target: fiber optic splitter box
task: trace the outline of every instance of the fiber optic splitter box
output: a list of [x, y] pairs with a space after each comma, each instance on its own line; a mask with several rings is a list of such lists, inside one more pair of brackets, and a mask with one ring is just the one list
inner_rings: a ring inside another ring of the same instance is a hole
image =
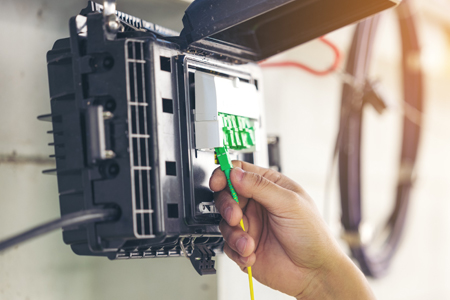
[[267, 166], [267, 147], [263, 109], [262, 74], [256, 62], [396, 4], [396, 1], [322, 0], [227, 1], [196, 0], [188, 8], [183, 19], [184, 29], [180, 34], [115, 10], [108, 14], [110, 0], [103, 6], [92, 2], [70, 21], [70, 37], [56, 41], [47, 56], [51, 104], [51, 114], [39, 118], [52, 121], [56, 169], [44, 172], [57, 174], [62, 215], [99, 207], [115, 207], [121, 212], [117, 220], [63, 229], [64, 242], [71, 245], [74, 252], [81, 255], [106, 256], [111, 259], [189, 256], [199, 274], [214, 274], [214, 250], [222, 247], [223, 239], [217, 227], [221, 218], [214, 206], [213, 194], [208, 185], [210, 175], [214, 169], [214, 147], [228, 146], [233, 158]]

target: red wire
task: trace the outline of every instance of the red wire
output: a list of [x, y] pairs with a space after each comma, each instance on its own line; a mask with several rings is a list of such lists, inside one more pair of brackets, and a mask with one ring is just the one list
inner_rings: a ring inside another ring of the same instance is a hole
[[319, 76], [325, 76], [335, 71], [338, 67], [340, 63], [341, 59], [341, 53], [337, 46], [323, 36], [318, 39], [331, 48], [335, 55], [334, 63], [328, 69], [324, 70], [317, 70], [310, 67], [301, 63], [294, 61], [284, 61], [269, 63], [260, 63], [260, 66], [264, 68], [277, 67], [293, 67], [302, 69], [314, 75]]

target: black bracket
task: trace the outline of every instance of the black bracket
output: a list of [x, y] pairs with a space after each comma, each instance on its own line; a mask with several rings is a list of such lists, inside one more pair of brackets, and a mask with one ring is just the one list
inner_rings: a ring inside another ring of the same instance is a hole
[[216, 274], [216, 270], [214, 268], [215, 261], [211, 258], [216, 255], [214, 252], [203, 245], [195, 245], [194, 249], [191, 256], [190, 255], [190, 260], [196, 271], [201, 275], [211, 275]]

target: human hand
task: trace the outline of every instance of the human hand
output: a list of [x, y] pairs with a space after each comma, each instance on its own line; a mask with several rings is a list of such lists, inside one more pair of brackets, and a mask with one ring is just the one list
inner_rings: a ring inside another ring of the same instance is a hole
[[[231, 181], [239, 197], [239, 204], [234, 201], [229, 191], [224, 173], [217, 168], [210, 180], [210, 188], [215, 192], [215, 204], [224, 218], [219, 225], [225, 240], [224, 252], [245, 271], [248, 266], [252, 266], [253, 276], [261, 283], [299, 299], [326, 299], [326, 295], [331, 299], [372, 299], [373, 296], [362, 274], [339, 248], [321, 217], [313, 201], [298, 184], [277, 172], [240, 161], [233, 161], [234, 168], [231, 172]], [[245, 225], [246, 233], [238, 226], [242, 217]], [[350, 284], [343, 282], [343, 276]]]

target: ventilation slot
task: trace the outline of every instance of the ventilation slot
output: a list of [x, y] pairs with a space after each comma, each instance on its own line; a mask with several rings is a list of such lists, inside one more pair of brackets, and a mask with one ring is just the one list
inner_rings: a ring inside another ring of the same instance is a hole
[[171, 62], [169, 57], [160, 56], [160, 66], [161, 70], [169, 72], [171, 72]]
[[179, 217], [178, 210], [178, 204], [169, 204], [167, 205], [168, 209], [168, 218], [177, 218]]
[[163, 112], [173, 114], [173, 100], [171, 99], [163, 99]]
[[150, 148], [149, 122], [148, 117], [145, 85], [146, 81], [145, 75], [144, 42], [138, 41], [128, 41], [126, 46], [127, 88], [128, 116], [129, 120], [128, 124], [132, 189], [133, 213], [135, 236], [145, 238], [153, 236], [152, 216], [153, 212], [151, 201], [151, 177]]
[[176, 162], [174, 162], [166, 161], [166, 175], [172, 176], [176, 176]]

